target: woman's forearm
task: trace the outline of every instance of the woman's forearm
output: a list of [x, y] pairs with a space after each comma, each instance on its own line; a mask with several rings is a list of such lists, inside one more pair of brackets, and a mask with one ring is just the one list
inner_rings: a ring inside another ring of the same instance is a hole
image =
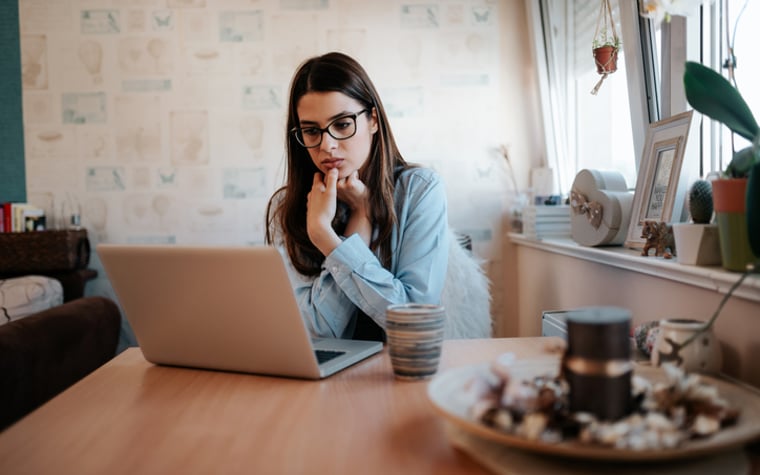
[[345, 230], [346, 238], [354, 234], [358, 234], [364, 243], [369, 247], [372, 233], [372, 225], [370, 220], [366, 213], [356, 211], [352, 211]]

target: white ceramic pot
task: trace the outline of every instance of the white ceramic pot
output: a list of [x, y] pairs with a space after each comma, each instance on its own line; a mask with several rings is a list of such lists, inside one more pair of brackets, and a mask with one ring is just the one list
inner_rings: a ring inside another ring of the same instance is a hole
[[707, 266], [708, 265], [721, 265], [720, 243], [718, 227], [714, 224], [674, 223], [673, 228], [676, 250], [677, 259], [680, 264]]
[[692, 341], [685, 346], [683, 345], [692, 335], [703, 327], [705, 323], [697, 320], [681, 319], [664, 319], [659, 322], [659, 329], [651, 355], [651, 361], [654, 367], [667, 363], [672, 363], [688, 372], [695, 372], [716, 374], [721, 370], [722, 362], [722, 354], [720, 344], [712, 329], [701, 333]]

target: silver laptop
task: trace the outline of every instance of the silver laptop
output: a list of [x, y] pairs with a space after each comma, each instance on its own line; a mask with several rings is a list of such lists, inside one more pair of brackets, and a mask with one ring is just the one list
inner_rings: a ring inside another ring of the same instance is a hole
[[312, 339], [299, 311], [282, 257], [274, 247], [210, 247], [204, 246], [99, 244], [97, 250], [107, 275], [146, 359], [157, 364], [314, 379], [324, 378], [380, 351], [383, 343], [355, 340], [327, 339]]

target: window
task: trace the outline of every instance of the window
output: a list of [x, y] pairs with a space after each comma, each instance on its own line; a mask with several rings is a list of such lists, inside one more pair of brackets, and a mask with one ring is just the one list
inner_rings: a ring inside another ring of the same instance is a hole
[[555, 170], [560, 194], [567, 194], [577, 172], [585, 168], [620, 171], [629, 187], [634, 188], [636, 177], [636, 157], [627, 80], [629, 73], [626, 68], [628, 52], [620, 19], [621, 14], [617, 1], [612, 2], [614, 19], [618, 36], [623, 38], [623, 47], [619, 53], [616, 72], [607, 76], [594, 96], [591, 91], [600, 79], [592, 53], [592, 43], [596, 29], [600, 6], [600, 0], [568, 2], [564, 0], [541, 0], [538, 8], [533, 7], [533, 14], [541, 26], [540, 33], [534, 35], [546, 58], [545, 83], [542, 88], [542, 105], [547, 132], [548, 163]]
[[[591, 52], [591, 45], [599, 12], [600, 0], [542, 0], [527, 3], [537, 56], [546, 58], [545, 64], [538, 64], [548, 163], [555, 169], [560, 193], [567, 194], [577, 171], [584, 168], [616, 170], [623, 174], [629, 187], [633, 189], [648, 124], [689, 109], [683, 93], [682, 79], [684, 60], [700, 61], [729, 77], [726, 61], [728, 45], [733, 46], [736, 62], [734, 81], [756, 116], [760, 120], [760, 65], [751, 49], [760, 42], [760, 2], [747, 0], [707, 0], [689, 17], [674, 17], [670, 23], [657, 24], [638, 15], [638, 2], [613, 0], [614, 16], [623, 44], [617, 72], [607, 78], [595, 97], [590, 91], [598, 79]], [[723, 169], [730, 159], [732, 152], [748, 145], [747, 141], [738, 136], [733, 137], [726, 127], [697, 115], [692, 125], [684, 167], [690, 167], [690, 176], [695, 177]]]
[[[747, 0], [715, 0], [703, 2], [703, 6], [690, 17], [676, 20], [685, 23], [685, 28], [668, 30], [668, 24], [650, 24], [654, 31], [653, 54], [661, 68], [652, 70], [655, 83], [660, 84], [671, 71], [681, 71], [676, 62], [684, 58], [672, 58], [667, 51], [662, 51], [662, 44], [683, 45], [683, 49], [688, 51], [686, 59], [699, 61], [715, 70], [719, 71], [739, 89], [753, 112], [760, 110], [760, 90], [755, 86], [760, 79], [760, 64], [754, 58], [750, 48], [760, 40], [760, 35], [755, 26], [760, 19], [760, 3]], [[701, 123], [695, 122], [690, 140], [700, 140], [700, 147], [696, 149], [700, 156], [696, 161], [699, 165], [699, 176], [724, 169], [731, 157], [733, 150], [739, 150], [749, 145], [748, 141], [739, 136], [735, 136], [724, 126], [705, 117]], [[733, 48], [736, 67], [731, 72], [728, 67], [729, 47]], [[667, 113], [658, 108], [657, 118]], [[658, 90], [657, 104], [663, 103]], [[668, 36], [676, 33], [681, 37]]]
[[[760, 90], [757, 86], [760, 82], [760, 64], [757, 60], [757, 54], [752, 52], [760, 40], [760, 33], [757, 29], [760, 19], [760, 2], [747, 0], [718, 0], [712, 5], [703, 7], [702, 33], [703, 57], [710, 57], [711, 61], [709, 65], [715, 70], [719, 70], [738, 88], [754, 114], [760, 113]], [[707, 135], [718, 142], [710, 148], [703, 148], [703, 165], [707, 171], [724, 169], [734, 152], [751, 145], [747, 140], [737, 135], [731, 134], [727, 128], [708, 120], [710, 131]], [[734, 63], [733, 72], [729, 67], [729, 49], [733, 49]], [[712, 52], [712, 58], [706, 53]]]

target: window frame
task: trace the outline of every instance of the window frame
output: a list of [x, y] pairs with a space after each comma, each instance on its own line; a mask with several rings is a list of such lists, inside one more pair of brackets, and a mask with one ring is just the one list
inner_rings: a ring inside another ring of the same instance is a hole
[[[682, 80], [686, 60], [702, 62], [714, 69], [719, 70], [724, 57], [723, 26], [720, 20], [724, 0], [706, 3], [699, 8], [699, 13], [688, 17], [674, 16], [669, 23], [664, 22], [658, 27], [652, 21], [640, 15], [639, 1], [616, 0], [619, 8], [621, 38], [626, 50], [625, 60], [634, 151], [635, 168], [638, 175], [647, 132], [650, 124], [691, 109], [686, 100]], [[545, 8], [544, 0], [526, 2], [530, 41], [536, 60], [541, 118], [544, 128], [544, 146], [552, 167], [556, 169], [558, 183], [573, 182], [569, 175], [570, 145], [566, 143], [558, 100], [551, 87], [549, 73], [549, 55], [544, 38]], [[720, 124], [697, 114], [693, 121], [684, 156], [684, 180], [690, 182], [713, 171], [722, 170], [727, 160], [724, 156]], [[659, 38], [662, 50], [659, 61], [656, 44]], [[700, 41], [686, 41], [696, 36]]]
[[[641, 35], [651, 35], [644, 19], [639, 16], [638, 3], [625, 0], [618, 0], [621, 23], [621, 41], [627, 46], [625, 58], [635, 160], [635, 169], [637, 174], [646, 138], [646, 134], [653, 112], [657, 110], [656, 104], [650, 105], [650, 100], [657, 100], [656, 85], [653, 79], [647, 79], [645, 64], [651, 69], [654, 63], [652, 53], [648, 53], [650, 59], [646, 60]], [[562, 133], [562, 121], [557, 98], [550, 85], [549, 72], [549, 53], [546, 46], [544, 32], [546, 18], [543, 0], [526, 2], [530, 43], [536, 61], [541, 119], [544, 129], [543, 144], [551, 166], [556, 170], [558, 184], [573, 182], [572, 177], [567, 176], [570, 145], [563, 143], [566, 134]]]

